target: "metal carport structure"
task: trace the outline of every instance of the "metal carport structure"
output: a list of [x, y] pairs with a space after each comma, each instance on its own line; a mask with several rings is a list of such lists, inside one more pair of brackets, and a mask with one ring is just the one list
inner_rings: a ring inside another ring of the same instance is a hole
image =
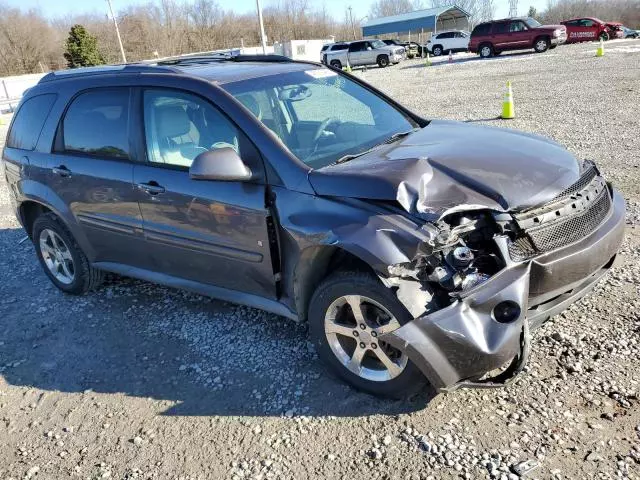
[[362, 31], [363, 37], [370, 37], [388, 34], [395, 34], [415, 32], [435, 32], [444, 30], [455, 29], [466, 30], [469, 26], [469, 13], [454, 4], [449, 6], [437, 7], [429, 9], [419, 10], [403, 14], [373, 19], [366, 22], [362, 25]]

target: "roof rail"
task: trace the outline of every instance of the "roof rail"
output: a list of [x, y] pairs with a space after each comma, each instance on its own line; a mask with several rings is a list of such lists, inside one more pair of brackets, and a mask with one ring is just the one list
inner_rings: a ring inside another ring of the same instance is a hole
[[189, 56], [180, 56], [158, 61], [157, 65], [170, 66], [175, 65], [204, 64], [212, 62], [228, 61], [239, 62], [259, 62], [278, 63], [293, 62], [291, 58], [285, 56], [272, 54], [266, 55], [252, 55], [234, 54], [233, 52], [218, 53]]
[[173, 73], [181, 73], [179, 70], [163, 66], [148, 65], [140, 64], [124, 64], [120, 65], [109, 65], [90, 67], [53, 71], [41, 78], [40, 83], [69, 78], [104, 74], [121, 73], [133, 73], [156, 72], [161, 71]]

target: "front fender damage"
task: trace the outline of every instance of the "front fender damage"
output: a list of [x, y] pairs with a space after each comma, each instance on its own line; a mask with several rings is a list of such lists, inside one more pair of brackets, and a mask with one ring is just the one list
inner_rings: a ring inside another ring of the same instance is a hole
[[[529, 286], [530, 262], [517, 264], [504, 269], [483, 283], [458, 295], [449, 306], [421, 316], [394, 331], [386, 334], [380, 339], [405, 352], [438, 391], [448, 391], [463, 387], [488, 387], [501, 386], [515, 377], [523, 368], [528, 356], [530, 339], [528, 322], [526, 316]], [[494, 317], [494, 308], [503, 302], [513, 302], [520, 307], [518, 316], [507, 323], [501, 323]], [[492, 378], [476, 380], [486, 374], [512, 361], [511, 365], [503, 372]]]

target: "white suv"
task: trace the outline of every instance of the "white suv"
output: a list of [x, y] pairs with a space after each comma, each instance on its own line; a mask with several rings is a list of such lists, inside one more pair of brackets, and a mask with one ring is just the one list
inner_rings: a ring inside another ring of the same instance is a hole
[[453, 30], [436, 34], [427, 42], [426, 47], [429, 52], [435, 56], [439, 56], [444, 53], [453, 52], [451, 53], [467, 51], [470, 38], [470, 33], [465, 31]]

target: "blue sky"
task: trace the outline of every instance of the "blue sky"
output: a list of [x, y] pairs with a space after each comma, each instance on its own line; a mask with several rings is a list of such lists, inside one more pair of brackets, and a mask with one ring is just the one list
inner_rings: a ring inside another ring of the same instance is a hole
[[[94, 12], [107, 13], [107, 7], [106, 0], [4, 0], [8, 5], [25, 9], [36, 8], [41, 10], [43, 14], [50, 18], [66, 16], [70, 13], [90, 13]], [[323, 0], [327, 8], [336, 18], [342, 19], [347, 6], [352, 4], [355, 18], [360, 18], [366, 15], [373, 0]], [[231, 8], [240, 13], [255, 10], [256, 0], [233, 0], [233, 7], [228, 6], [230, 2], [219, 0], [218, 3], [226, 9]], [[519, 15], [525, 15], [531, 4], [539, 10], [543, 10], [548, 0], [520, 0]], [[508, 17], [508, 0], [494, 0], [496, 5], [496, 18]], [[114, 10], [130, 4], [147, 3], [148, 0], [112, 0]], [[263, 5], [267, 6], [271, 0], [263, 0]], [[316, 5], [321, 5], [322, 1], [318, 1]], [[428, 0], [422, 3], [429, 4]]]

